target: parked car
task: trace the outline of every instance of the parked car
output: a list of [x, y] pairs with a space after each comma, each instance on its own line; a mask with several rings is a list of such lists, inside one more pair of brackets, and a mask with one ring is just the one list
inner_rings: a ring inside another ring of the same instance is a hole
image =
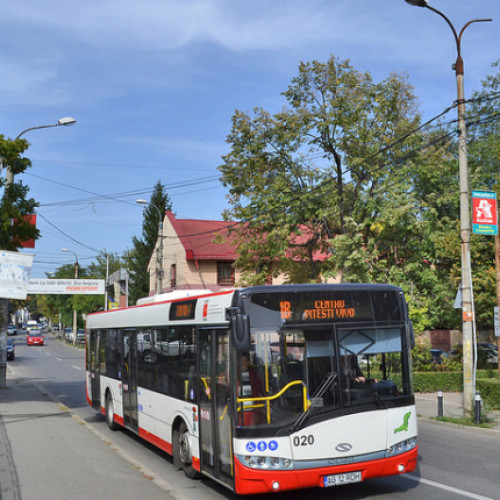
[[27, 345], [44, 345], [44, 336], [40, 330], [41, 329], [35, 328], [33, 328], [27, 332], [27, 336], [26, 337], [27, 341]]
[[72, 332], [73, 334], [73, 332], [72, 328], [69, 327], [64, 329], [64, 339], [69, 342], [70, 341], [72, 341], [73, 337]]
[[15, 358], [15, 347], [12, 339], [7, 338], [7, 360], [14, 360]]
[[438, 364], [442, 364], [443, 360], [445, 356], [445, 352], [440, 349], [431, 349], [430, 352], [432, 360], [432, 362]]
[[83, 329], [78, 329], [77, 332], [77, 342], [80, 343], [85, 343], [85, 330]]
[[17, 331], [13, 324], [9, 324], [7, 328], [7, 334], [10, 335], [17, 335]]
[[498, 363], [498, 351], [497, 347], [493, 344], [489, 343], [477, 343], [478, 359], [478, 364], [486, 363], [489, 364]]

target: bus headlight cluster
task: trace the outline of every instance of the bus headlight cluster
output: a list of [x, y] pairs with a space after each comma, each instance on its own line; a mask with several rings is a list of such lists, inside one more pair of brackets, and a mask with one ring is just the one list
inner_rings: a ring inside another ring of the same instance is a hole
[[406, 452], [411, 450], [416, 447], [417, 441], [416, 436], [407, 440], [397, 443], [386, 450], [386, 457], [395, 456]]
[[243, 462], [246, 466], [257, 469], [284, 470], [289, 470], [293, 468], [293, 460], [288, 458], [274, 457], [252, 456], [243, 456]]

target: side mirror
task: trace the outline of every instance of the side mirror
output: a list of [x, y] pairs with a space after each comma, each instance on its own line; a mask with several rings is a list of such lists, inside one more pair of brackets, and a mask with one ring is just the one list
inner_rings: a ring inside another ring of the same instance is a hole
[[250, 325], [249, 316], [245, 314], [240, 313], [236, 313], [231, 316], [231, 327], [233, 339], [233, 344], [235, 348], [238, 352], [249, 351], [250, 349], [250, 343], [251, 338], [250, 333]]

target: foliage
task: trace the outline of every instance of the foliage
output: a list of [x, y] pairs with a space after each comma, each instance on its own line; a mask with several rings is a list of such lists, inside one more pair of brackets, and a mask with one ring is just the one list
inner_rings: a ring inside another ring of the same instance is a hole
[[[232, 149], [220, 167], [223, 184], [229, 188], [229, 198], [232, 208], [224, 213], [225, 219], [236, 218], [247, 223], [239, 229], [239, 267], [252, 272], [259, 265], [272, 263], [275, 273], [288, 272], [287, 264], [292, 259], [309, 263], [309, 280], [317, 280], [320, 275], [334, 275], [341, 269], [347, 281], [377, 281], [373, 263], [380, 262], [384, 267], [388, 257], [399, 259], [412, 241], [406, 241], [408, 220], [413, 219], [414, 203], [408, 197], [407, 166], [393, 162], [398, 154], [404, 152], [412, 139], [405, 137], [418, 123], [415, 98], [405, 78], [399, 75], [391, 75], [381, 83], [375, 83], [370, 74], [357, 72], [348, 61], [341, 61], [332, 56], [327, 62], [300, 63], [298, 75], [283, 95], [290, 106], [273, 115], [261, 109], [254, 109], [254, 118], [237, 111], [233, 117], [232, 130], [227, 140]], [[314, 252], [324, 252], [331, 249], [331, 257], [327, 265], [319, 266], [313, 260]], [[395, 247], [392, 243], [397, 235], [404, 238]], [[369, 237], [374, 233], [378, 236], [377, 240]], [[391, 236], [384, 242], [383, 235]], [[298, 245], [298, 235], [303, 237]]]
[[31, 161], [22, 155], [30, 143], [23, 139], [9, 140], [0, 134], [0, 165], [6, 169], [7, 165], [14, 176], [14, 181], [6, 186], [5, 177], [0, 178], [0, 187], [5, 187], [0, 204], [0, 248], [14, 251], [21, 246], [22, 242], [39, 237], [39, 231], [23, 218], [27, 215], [33, 214], [38, 204], [34, 199], [28, 197], [29, 188], [16, 180], [15, 176], [24, 172], [31, 166]]
[[[230, 150], [220, 168], [223, 183], [229, 190], [228, 198], [231, 208], [225, 211], [224, 218], [245, 222], [235, 229], [239, 255], [236, 265], [244, 270], [242, 284], [264, 283], [270, 274], [285, 274], [289, 282], [315, 281], [334, 276], [348, 282], [388, 282], [401, 286], [406, 293], [416, 330], [459, 327], [463, 320], [453, 306], [461, 280], [461, 261], [458, 163], [455, 121], [424, 127], [421, 122], [412, 88], [404, 76], [392, 74], [381, 82], [374, 82], [370, 74], [358, 72], [351, 65], [332, 56], [327, 62], [301, 63], [297, 75], [283, 95], [288, 105], [275, 114], [256, 107], [251, 115], [236, 110], [227, 140]], [[499, 175], [498, 89], [500, 78], [498, 74], [486, 78], [482, 89], [468, 105], [469, 152], [472, 187], [498, 189]], [[478, 328], [491, 328], [495, 281], [492, 240], [473, 238], [472, 257]], [[314, 253], [331, 254], [325, 262], [314, 262]]]
[[[78, 327], [84, 327], [86, 315], [104, 308], [104, 295], [62, 295], [40, 295], [34, 296], [36, 301], [36, 309], [37, 313], [50, 318], [55, 325], [60, 322], [64, 325], [72, 325], [73, 321], [73, 311], [77, 309], [78, 313], [77, 319], [78, 323]], [[101, 250], [101, 252], [96, 256], [96, 260], [87, 267], [79, 266], [78, 279], [106, 279], [107, 267], [109, 266], [108, 273], [111, 274], [122, 267], [122, 263], [119, 257], [114, 254], [108, 254], [105, 250]], [[58, 267], [51, 276], [54, 279], [73, 279], [75, 272], [73, 264], [68, 264]]]
[[142, 238], [133, 237], [132, 243], [133, 245], [132, 249], [126, 251], [123, 257], [127, 265], [130, 274], [129, 297], [129, 304], [135, 304], [138, 299], [149, 295], [149, 273], [147, 269], [158, 238], [158, 230], [160, 219], [160, 214], [164, 217], [165, 211], [172, 211], [172, 205], [169, 196], [165, 191], [165, 187], [158, 181], [151, 196], [149, 203], [144, 209], [143, 214]]
[[459, 392], [463, 391], [463, 375], [461, 371], [455, 372], [414, 372], [413, 377], [413, 387], [415, 392], [436, 392], [440, 390], [447, 392]]

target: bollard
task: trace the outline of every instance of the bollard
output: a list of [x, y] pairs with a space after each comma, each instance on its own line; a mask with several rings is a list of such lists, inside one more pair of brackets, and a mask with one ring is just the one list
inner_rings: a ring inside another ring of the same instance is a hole
[[438, 390], [437, 397], [437, 404], [438, 418], [443, 417], [443, 394], [442, 390]]
[[479, 392], [476, 392], [475, 399], [475, 424], [478, 425], [480, 424], [481, 416], [481, 397]]

